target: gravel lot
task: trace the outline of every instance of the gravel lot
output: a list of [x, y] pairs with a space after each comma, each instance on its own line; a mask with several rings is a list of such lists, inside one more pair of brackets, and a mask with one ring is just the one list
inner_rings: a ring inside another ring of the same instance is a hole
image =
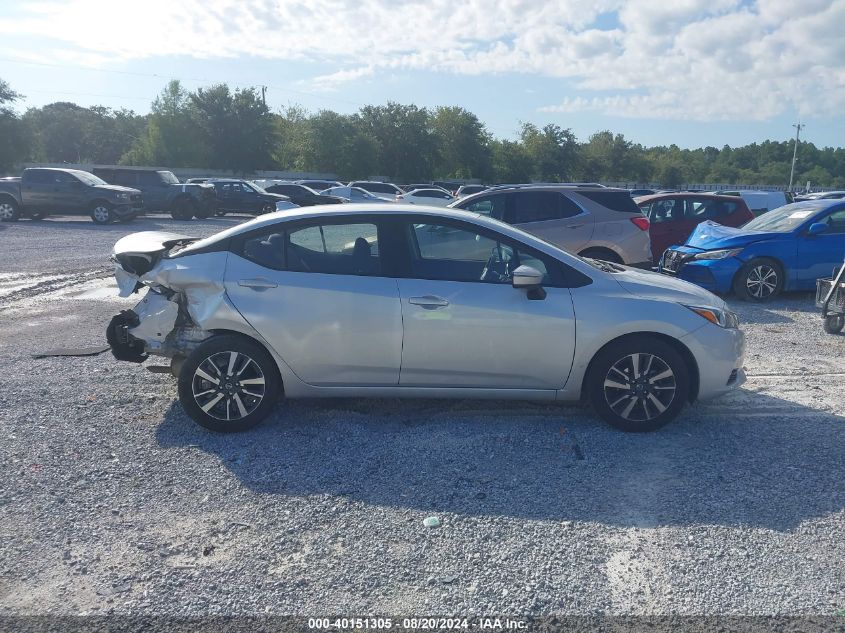
[[[178, 223], [162, 216], [102, 228], [81, 217], [0, 225], [0, 356], [7, 368], [0, 403], [0, 614], [124, 613], [181, 615], [288, 613], [307, 615], [428, 614], [831, 614], [845, 610], [845, 336], [827, 336], [809, 295], [789, 295], [763, 307], [730, 301], [741, 316], [749, 345], [747, 386], [726, 398], [689, 407], [678, 422], [652, 435], [625, 435], [604, 425], [582, 406], [460, 401], [296, 401], [279, 407], [272, 419], [250, 433], [233, 436], [213, 435], [191, 422], [178, 406], [172, 378], [104, 356], [31, 360], [31, 353], [62, 347], [100, 345], [111, 314], [138, 301], [117, 299], [107, 256], [114, 241], [130, 231], [161, 229], [207, 235], [243, 218]], [[438, 516], [441, 527], [423, 527], [427, 516]]]

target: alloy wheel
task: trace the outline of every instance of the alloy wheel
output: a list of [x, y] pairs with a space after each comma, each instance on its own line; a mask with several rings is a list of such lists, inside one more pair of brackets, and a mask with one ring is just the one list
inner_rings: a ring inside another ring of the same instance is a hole
[[264, 398], [266, 386], [264, 375], [258, 363], [245, 354], [234, 351], [222, 351], [209, 356], [198, 365], [194, 373], [192, 383], [192, 391], [195, 402], [206, 414], [218, 420], [233, 421], [243, 419], [256, 410]]
[[771, 296], [775, 291], [778, 285], [779, 280], [777, 271], [771, 266], [766, 264], [760, 264], [751, 269], [746, 278], [746, 287], [749, 295], [757, 299], [765, 299]]
[[12, 204], [4, 202], [5, 203], [0, 203], [0, 219], [5, 221], [12, 220], [15, 216], [15, 209]]
[[105, 223], [109, 221], [110, 217], [110, 212], [108, 208], [104, 206], [100, 205], [95, 207], [92, 213], [95, 220], [100, 223]]
[[668, 363], [656, 355], [645, 353], [635, 353], [623, 357], [611, 366], [605, 378], [603, 385], [606, 402], [613, 412], [628, 421], [640, 422], [653, 420], [662, 414], [671, 404], [675, 397], [677, 386], [675, 375]]

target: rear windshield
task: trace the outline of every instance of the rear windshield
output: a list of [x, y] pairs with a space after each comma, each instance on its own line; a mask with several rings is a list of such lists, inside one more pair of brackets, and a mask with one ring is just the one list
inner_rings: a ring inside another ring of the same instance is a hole
[[781, 207], [763, 214], [744, 225], [743, 229], [772, 232], [790, 232], [827, 206], [823, 203], [800, 202]]
[[392, 185], [380, 183], [363, 183], [358, 186], [368, 191], [373, 192], [395, 194], [397, 189]]
[[578, 190], [577, 194], [585, 197], [596, 203], [601, 205], [611, 210], [639, 214], [641, 213], [639, 208], [627, 191], [590, 191]]

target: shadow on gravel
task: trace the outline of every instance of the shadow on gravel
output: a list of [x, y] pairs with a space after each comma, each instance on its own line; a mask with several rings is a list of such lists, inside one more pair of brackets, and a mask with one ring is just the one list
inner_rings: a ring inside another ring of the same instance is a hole
[[770, 302], [762, 303], [745, 302], [734, 297], [727, 298], [730, 309], [734, 310], [740, 317], [740, 323], [776, 324], [781, 323], [791, 323], [795, 320], [782, 312], [813, 313], [818, 315], [818, 310], [815, 305], [815, 293], [795, 292], [783, 295]]
[[478, 401], [354, 400], [293, 401], [280, 405], [274, 416], [256, 429], [237, 435], [212, 434], [192, 422], [174, 402], [156, 433], [162, 448], [191, 446], [215, 455], [252, 492], [277, 496], [338, 495], [369, 504], [407, 508], [426, 513], [451, 513], [559, 521], [574, 520], [624, 526], [654, 527], [696, 524], [745, 525], [783, 531], [845, 507], [843, 446], [845, 442], [845, 419], [762, 394], [750, 394], [755, 414], [736, 408], [729, 415], [701, 404], [688, 409], [680, 420], [656, 433], [635, 435], [616, 432], [579, 407], [550, 404]]

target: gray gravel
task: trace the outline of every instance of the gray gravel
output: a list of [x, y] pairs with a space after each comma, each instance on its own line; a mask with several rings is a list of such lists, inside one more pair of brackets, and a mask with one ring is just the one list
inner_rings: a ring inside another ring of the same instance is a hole
[[[159, 228], [207, 234], [240, 220], [228, 218], [192, 223], [150, 218], [127, 225], [96, 227], [84, 218], [0, 225], [0, 356], [4, 361], [0, 413], [0, 614], [134, 613], [139, 614], [464, 614], [829, 614], [845, 609], [845, 397], [845, 336], [825, 335], [809, 295], [791, 295], [764, 306], [733, 303], [749, 339], [749, 381], [744, 389], [721, 400], [689, 406], [680, 420], [654, 435], [626, 435], [604, 426], [585, 407], [505, 402], [356, 400], [290, 402], [256, 430], [236, 436], [213, 435], [192, 423], [178, 407], [173, 379], [109, 357], [30, 359], [29, 354], [51, 348], [100, 344], [110, 315], [136, 301], [115, 298], [107, 258], [112, 242], [127, 232]], [[422, 520], [435, 515], [441, 526], [426, 528]]]

